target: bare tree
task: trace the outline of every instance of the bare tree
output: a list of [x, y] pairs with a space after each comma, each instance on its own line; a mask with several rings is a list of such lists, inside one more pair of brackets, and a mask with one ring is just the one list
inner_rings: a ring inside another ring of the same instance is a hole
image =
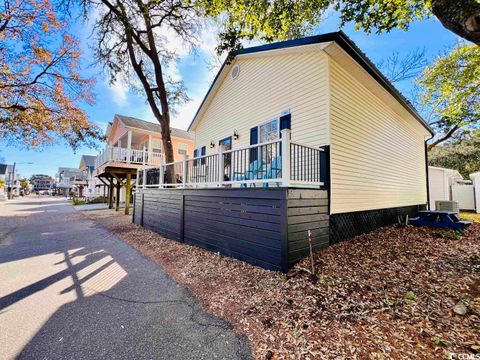
[[412, 79], [417, 77], [425, 68], [428, 65], [424, 48], [422, 49], [416, 49], [409, 52], [404, 56], [402, 57], [399, 52], [395, 52], [390, 56], [382, 60], [378, 63], [378, 66], [391, 82], [394, 83]]
[[[186, 46], [195, 46], [200, 28], [199, 18], [197, 13], [190, 2], [171, 0], [161, 1], [139, 0], [94, 0], [86, 4], [97, 8], [99, 15], [95, 21], [96, 37], [95, 51], [96, 59], [102, 63], [109, 74], [112, 82], [122, 78], [128, 80], [130, 85], [144, 92], [148, 103], [155, 117], [161, 126], [161, 132], [166, 162], [173, 162], [174, 157], [170, 133], [170, 117], [176, 106], [188, 100], [183, 82], [168, 75], [169, 65], [177, 59], [177, 55], [171, 45], [171, 38], [181, 39]], [[167, 173], [168, 181], [172, 180], [172, 173]]]

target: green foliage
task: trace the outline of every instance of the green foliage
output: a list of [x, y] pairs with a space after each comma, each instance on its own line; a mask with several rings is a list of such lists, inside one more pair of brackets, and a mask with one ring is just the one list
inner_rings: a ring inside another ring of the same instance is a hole
[[463, 236], [462, 232], [451, 229], [437, 229], [431, 234], [437, 238], [445, 239], [450, 240], [461, 240]]
[[28, 180], [24, 178], [25, 179], [20, 180], [20, 185], [23, 190], [26, 190], [27, 189], [29, 184]]
[[312, 0], [298, 1], [290, 0], [268, 1], [259, 1], [241, 0], [237, 1], [223, 0], [200, 0], [195, 3], [207, 17], [217, 18], [222, 27], [217, 48], [218, 54], [242, 48], [241, 40], [259, 39], [268, 42], [279, 40], [285, 40], [300, 37], [310, 32], [321, 20], [323, 14], [333, 2], [329, 0]]
[[412, 300], [411, 301], [415, 300], [415, 293], [414, 295], [413, 291], [409, 291], [405, 294], [405, 298], [408, 300]]
[[433, 148], [429, 154], [429, 165], [453, 169], [458, 170], [462, 175], [464, 177], [468, 179], [469, 174], [480, 170], [480, 132], [477, 132], [465, 139], [457, 139], [447, 144]]
[[418, 80], [418, 84], [423, 88], [421, 99], [422, 103], [431, 109], [431, 117], [436, 120], [430, 123], [443, 136], [439, 137], [447, 139], [460, 129], [467, 127], [471, 129], [478, 129], [480, 125], [480, 47], [475, 45], [459, 44], [448, 54], [437, 58], [432, 65], [426, 68]]
[[241, 39], [259, 39], [269, 42], [276, 40], [290, 39], [302, 36], [313, 30], [314, 26], [321, 22], [323, 15], [332, 8], [339, 12], [342, 26], [349, 22], [355, 22], [357, 29], [362, 29], [366, 32], [387, 32], [395, 28], [406, 30], [412, 21], [419, 20], [431, 16], [431, 9], [424, 1], [416, 0], [397, 0], [389, 1], [379, 0], [357, 1], [319, 0], [307, 0], [301, 1], [291, 0], [259, 1], [241, 0], [237, 1], [225, 0], [201, 0], [195, 3], [208, 17], [216, 17], [223, 26], [218, 47], [218, 52], [236, 50], [241, 47]]
[[432, 339], [435, 345], [440, 346], [447, 347], [448, 345], [448, 341], [438, 336], [434, 336]]
[[87, 203], [86, 201], [81, 199], [77, 197], [73, 197], [72, 204], [73, 205], [83, 205]]
[[342, 25], [351, 21], [355, 22], [356, 29], [362, 29], [366, 32], [369, 33], [374, 31], [378, 33], [386, 31], [387, 32], [395, 28], [399, 28], [403, 30], [407, 30], [411, 22], [429, 17], [431, 14], [430, 8], [425, 1], [413, 0], [393, 0], [389, 1], [381, 0], [370, 0], [368, 1], [351, 1], [335, 2], [334, 8], [341, 13]]

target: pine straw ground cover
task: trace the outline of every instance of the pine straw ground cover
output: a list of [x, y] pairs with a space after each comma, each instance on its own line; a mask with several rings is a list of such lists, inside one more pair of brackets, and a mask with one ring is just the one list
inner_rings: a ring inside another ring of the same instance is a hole
[[[480, 348], [480, 224], [473, 224], [462, 238], [455, 233], [423, 228], [390, 226], [325, 249], [314, 256], [318, 277], [312, 277], [307, 269], [310, 265], [308, 258], [299, 263], [286, 275], [265, 270], [210, 252], [167, 239], [131, 223], [131, 218], [105, 211], [96, 211], [87, 215], [157, 262], [179, 283], [190, 289], [202, 302], [207, 311], [230, 322], [238, 332], [246, 335], [250, 340], [254, 357], [259, 359], [376, 358], [448, 358], [449, 353], [479, 354]], [[454, 309], [467, 311], [464, 315], [455, 314]]]

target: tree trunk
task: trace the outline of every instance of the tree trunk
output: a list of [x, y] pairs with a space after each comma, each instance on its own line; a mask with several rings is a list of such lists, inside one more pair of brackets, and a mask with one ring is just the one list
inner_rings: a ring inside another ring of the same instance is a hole
[[477, 0], [431, 0], [433, 14], [440, 20], [444, 27], [455, 33], [461, 37], [474, 43], [480, 46], [480, 2]]

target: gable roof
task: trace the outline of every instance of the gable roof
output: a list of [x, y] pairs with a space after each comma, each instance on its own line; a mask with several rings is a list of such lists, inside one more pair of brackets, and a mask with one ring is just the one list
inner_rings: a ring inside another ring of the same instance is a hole
[[307, 45], [331, 42], [335, 42], [380, 84], [384, 88], [418, 121], [434, 136], [434, 131], [416, 110], [410, 102], [404, 97], [370, 60], [343, 31], [329, 33], [263, 45], [242, 49], [234, 52], [230, 62], [225, 61], [216, 76], [188, 128], [189, 132], [197, 119], [198, 115], [212, 93], [212, 89], [223, 72], [236, 56], [261, 52], [266, 51], [283, 49]]
[[[136, 118], [117, 114], [115, 116], [127, 127], [129, 127], [148, 131], [161, 133], [161, 128], [160, 124], [150, 122]], [[194, 138], [193, 134], [187, 131], [175, 128], [170, 127], [171, 136], [192, 140]]]
[[84, 166], [94, 166], [95, 164], [95, 162], [96, 156], [92, 155], [82, 155], [80, 163], [82, 164], [82, 162]]

